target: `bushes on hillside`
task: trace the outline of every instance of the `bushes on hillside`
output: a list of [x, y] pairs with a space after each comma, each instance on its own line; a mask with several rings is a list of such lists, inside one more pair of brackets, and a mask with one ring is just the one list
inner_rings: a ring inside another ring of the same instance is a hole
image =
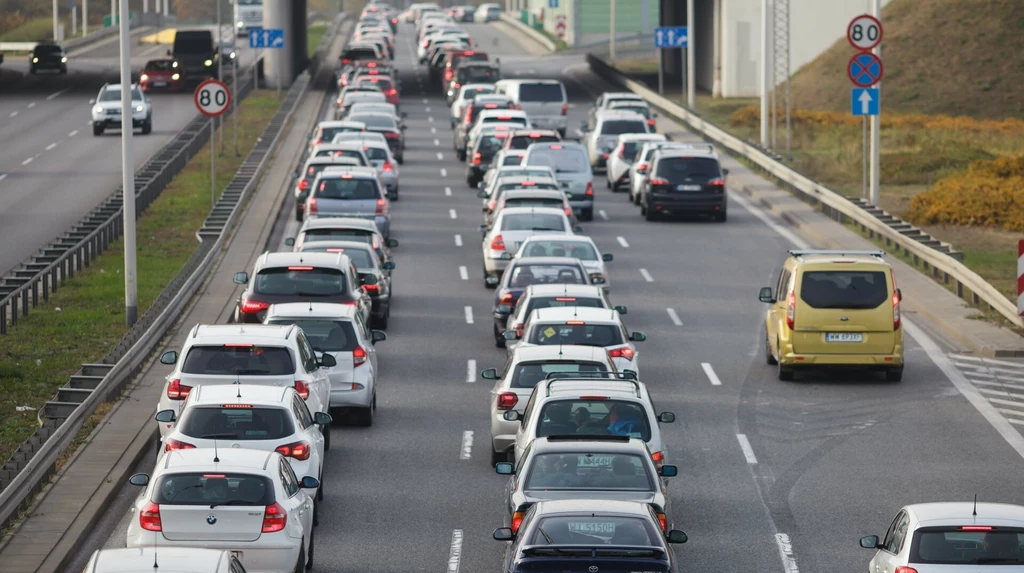
[[932, 190], [917, 195], [913, 199], [907, 216], [910, 221], [919, 225], [932, 224], [971, 225], [1005, 229], [1012, 231], [1024, 231], [1024, 154], [1015, 156], [972, 162], [966, 172], [954, 174], [939, 180]]
[[[907, 115], [881, 114], [881, 128], [924, 129], [969, 132], [991, 132], [1009, 135], [1024, 134], [1024, 120], [1013, 118], [998, 120], [985, 120], [964, 116], [955, 117], [943, 115], [905, 114]], [[863, 119], [845, 113], [826, 111], [810, 111], [802, 109], [792, 109], [791, 120], [795, 127], [803, 126], [812, 128], [837, 126], [860, 127]], [[748, 106], [735, 111], [730, 118], [730, 126], [756, 128], [760, 121], [760, 109], [755, 106]]]

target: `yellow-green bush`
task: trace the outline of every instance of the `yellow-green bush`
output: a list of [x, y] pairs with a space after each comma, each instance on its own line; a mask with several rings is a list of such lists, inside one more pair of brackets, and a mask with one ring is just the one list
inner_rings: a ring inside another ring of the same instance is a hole
[[931, 191], [919, 194], [913, 198], [908, 215], [910, 221], [918, 225], [931, 224], [969, 225], [1007, 229], [1011, 231], [1024, 231], [1024, 155], [972, 162], [966, 172], [954, 174], [939, 180]]
[[[990, 132], [1009, 135], [1024, 134], [1024, 119], [1008, 118], [1001, 120], [986, 120], [963, 116], [955, 117], [944, 115], [904, 114], [906, 115], [884, 114], [881, 117], [881, 128], [886, 129], [893, 128], [939, 130], [967, 132]], [[794, 108], [791, 112], [791, 120], [794, 126], [819, 127], [830, 127], [839, 126], [858, 127], [862, 125], [862, 119], [846, 113], [827, 111], [812, 111]], [[760, 121], [760, 109], [754, 106], [748, 106], [735, 111], [730, 118], [730, 125], [737, 127], [757, 127]]]

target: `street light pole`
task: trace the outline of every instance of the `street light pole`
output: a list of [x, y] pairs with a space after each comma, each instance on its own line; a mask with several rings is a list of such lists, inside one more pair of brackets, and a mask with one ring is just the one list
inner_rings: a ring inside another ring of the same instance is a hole
[[609, 47], [609, 57], [610, 61], [614, 61], [616, 58], [616, 8], [617, 0], [610, 0], [610, 11], [609, 34], [610, 49]]
[[120, 67], [121, 101], [122, 157], [122, 181], [124, 241], [125, 299], [126, 321], [128, 325], [135, 325], [138, 315], [136, 253], [136, 215], [134, 169], [132, 149], [133, 121], [132, 86], [130, 64], [129, 19], [128, 0], [120, 0]]
[[[232, 97], [233, 137], [235, 156], [239, 158], [238, 137], [239, 122], [237, 110], [238, 90], [237, 92], [238, 82], [238, 64], [239, 56], [236, 45], [236, 57], [232, 59], [233, 70], [231, 91]], [[237, 6], [238, 0], [233, 0], [234, 6]], [[236, 34], [233, 27], [232, 35]], [[237, 37], [235, 41], [237, 45]]]
[[686, 79], [687, 83], [687, 98], [688, 106], [691, 110], [695, 108], [695, 43], [694, 0], [687, 0], [687, 37], [686, 59], [687, 75]]
[[[223, 44], [221, 11], [222, 0], [216, 0], [217, 30], [217, 51], [218, 55], [217, 62], [217, 77], [219, 81], [223, 81], [223, 55], [222, 42]], [[224, 155], [224, 137], [223, 130], [221, 128], [220, 143], [220, 154]], [[223, 128], [223, 116], [219, 116], [221, 117], [216, 119], [219, 125]], [[211, 141], [211, 146], [216, 142]]]
[[82, 0], [82, 35], [84, 38], [88, 33], [88, 0]]
[[769, 79], [769, 0], [761, 0], [761, 47], [760, 62], [761, 66], [760, 89], [760, 139], [761, 147], [765, 149], [769, 148], [769, 107], [768, 103]]
[[60, 38], [58, 36], [59, 14], [58, 9], [58, 0], [52, 0], [52, 13], [53, 35], [53, 39], [55, 43], [60, 41]]
[[[880, 116], [881, 115], [877, 114], [870, 117], [870, 151], [871, 155], [870, 174], [870, 184], [871, 204], [877, 207], [880, 203]], [[875, 18], [880, 20], [881, 16], [881, 9], [880, 0], [873, 0], [872, 5], [872, 14]], [[882, 52], [880, 43], [874, 50], [875, 55], [881, 58]], [[881, 98], [881, 87], [880, 82], [875, 86], [878, 90], [879, 98]]]

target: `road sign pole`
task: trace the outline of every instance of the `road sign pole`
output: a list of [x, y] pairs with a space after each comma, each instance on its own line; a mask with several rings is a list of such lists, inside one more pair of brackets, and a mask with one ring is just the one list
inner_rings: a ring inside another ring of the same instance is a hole
[[216, 117], [212, 117], [210, 120], [210, 142], [211, 174], [211, 205], [216, 205], [216, 147], [215, 143], [216, 129]]
[[871, 200], [869, 179], [870, 175], [869, 170], [869, 150], [870, 146], [869, 139], [869, 125], [868, 116], [862, 117], [863, 131], [863, 145], [862, 152], [863, 174], [863, 198], [867, 201]]
[[[238, 139], [239, 135], [238, 131], [239, 127], [239, 122], [237, 110], [237, 98], [233, 97], [232, 102], [233, 130], [233, 137], [235, 157], [239, 157]], [[233, 94], [238, 94], [238, 65], [239, 55], [232, 59], [232, 65], [233, 70], [232, 77], [232, 85], [231, 89]], [[237, 5], [238, 0], [233, 0], [233, 4]], [[237, 45], [236, 47], [236, 54], [238, 54]], [[233, 30], [233, 34], [237, 33]]]
[[616, 0], [610, 0], [610, 11], [609, 34], [609, 43], [610, 41], [609, 57], [612, 62], [616, 59], [616, 36], [615, 32], [616, 28]]
[[658, 91], [659, 95], [664, 95], [664, 64], [663, 60], [664, 48], [658, 48]]
[[760, 135], [761, 147], [765, 149], [769, 148], [769, 109], [768, 102], [769, 80], [769, 41], [769, 5], [768, 0], [761, 0], [761, 53], [760, 60], [761, 67], [760, 88]]
[[687, 100], [690, 110], [695, 109], [695, 31], [694, 0], [687, 0], [687, 44], [686, 53], [687, 61], [686, 65], [687, 69]]
[[121, 0], [119, 33], [120, 47], [121, 117], [122, 139], [122, 208], [124, 239], [124, 266], [126, 323], [130, 326], [136, 323], [138, 314], [136, 253], [136, 213], [134, 167], [132, 148], [133, 118], [130, 60], [129, 23], [128, 0]]
[[[871, 205], [878, 207], [880, 202], [880, 102], [879, 104], [879, 114], [871, 116], [870, 120], [871, 142], [871, 161], [870, 172], [871, 194]], [[880, 19], [881, 5], [880, 0], [873, 0], [872, 5], [872, 14], [876, 19]], [[880, 40], [878, 44], [874, 49], [875, 54], [880, 60], [881, 56], [881, 47]], [[880, 99], [880, 81], [876, 86], [879, 90], [879, 97]], [[882, 37], [880, 32], [879, 39]]]
[[[217, 76], [218, 80], [223, 80], [223, 56], [222, 41], [223, 43], [222, 29], [221, 0], [215, 0], [216, 4], [217, 46]], [[222, 115], [217, 121], [222, 129], [220, 131], [220, 154], [224, 155], [224, 128], [223, 130], [224, 120]]]

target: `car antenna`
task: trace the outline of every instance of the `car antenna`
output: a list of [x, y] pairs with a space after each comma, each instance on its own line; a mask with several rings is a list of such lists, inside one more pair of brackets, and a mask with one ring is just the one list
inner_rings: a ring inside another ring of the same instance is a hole
[[975, 493], [974, 498], [974, 502], [972, 514], [975, 518], [977, 515], [977, 493]]
[[154, 558], [153, 569], [159, 569], [158, 560], [158, 536], [154, 535], [153, 540], [154, 538]]
[[214, 437], [213, 441], [215, 456], [213, 460], [214, 463], [218, 463], [220, 462], [217, 443], [217, 439], [215, 438]]
[[236, 377], [236, 381], [234, 383], [236, 386], [236, 398], [242, 398], [241, 394], [240, 393], [240, 382]]

